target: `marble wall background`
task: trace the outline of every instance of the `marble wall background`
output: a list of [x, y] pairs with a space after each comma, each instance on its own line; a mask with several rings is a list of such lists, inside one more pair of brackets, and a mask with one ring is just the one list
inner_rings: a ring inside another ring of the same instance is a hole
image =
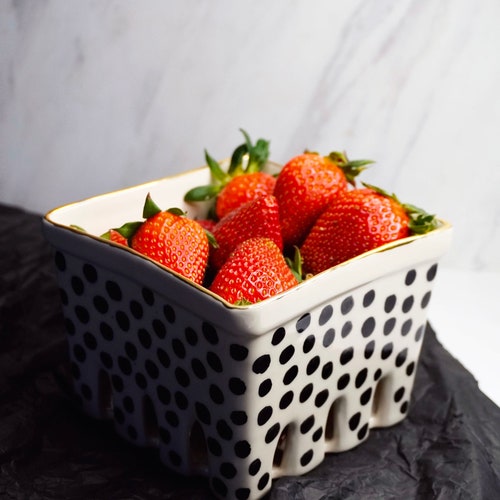
[[455, 227], [455, 243], [444, 264], [465, 269], [500, 271], [500, 96], [500, 3], [496, 0], [316, 0], [232, 0], [136, 1], [0, 0], [0, 201], [42, 213], [57, 205], [203, 165], [205, 147], [217, 158], [225, 158], [241, 140], [240, 126], [253, 136], [271, 139], [272, 158], [280, 163], [307, 148], [326, 153], [333, 149], [345, 149], [352, 158], [371, 158], [377, 161], [364, 179], [398, 193], [400, 199], [420, 205], [451, 221]]

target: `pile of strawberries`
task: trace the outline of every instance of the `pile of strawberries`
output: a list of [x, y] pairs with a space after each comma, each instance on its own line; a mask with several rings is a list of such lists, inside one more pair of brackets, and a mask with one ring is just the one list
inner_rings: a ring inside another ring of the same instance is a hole
[[384, 244], [415, 234], [420, 234], [433, 230], [438, 224], [437, 219], [414, 206], [401, 203], [397, 198], [376, 187], [365, 184], [356, 186], [356, 177], [372, 162], [367, 160], [349, 161], [344, 153], [334, 152], [326, 156], [308, 151], [291, 159], [276, 176], [264, 171], [269, 155], [269, 142], [261, 138], [254, 144], [243, 130], [245, 142], [234, 150], [227, 172], [205, 151], [205, 157], [213, 178], [213, 184], [193, 188], [184, 196], [187, 203], [213, 200], [212, 209], [205, 220], [189, 219], [181, 209], [161, 210], [148, 195], [145, 202], [142, 221], [124, 224], [102, 236], [130, 247], [210, 290], [232, 304], [243, 305], [258, 302], [296, 286], [300, 281]]

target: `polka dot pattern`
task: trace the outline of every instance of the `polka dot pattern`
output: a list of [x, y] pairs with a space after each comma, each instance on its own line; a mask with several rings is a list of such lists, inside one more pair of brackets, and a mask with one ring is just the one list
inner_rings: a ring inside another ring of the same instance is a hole
[[[272, 485], [271, 478], [287, 474], [287, 464], [293, 463], [294, 470], [303, 473], [321, 463], [325, 452], [348, 450], [368, 438], [371, 427], [392, 425], [403, 419], [411, 408], [411, 392], [416, 371], [433, 281], [437, 272], [436, 264], [422, 265], [355, 289], [309, 311], [298, 314], [296, 318], [252, 339], [239, 336], [193, 314], [150, 288], [101, 269], [91, 263], [57, 252], [55, 262], [61, 282], [61, 297], [65, 313], [76, 397], [86, 412], [97, 417], [112, 417], [118, 434], [137, 445], [155, 445], [159, 447], [161, 460], [170, 468], [185, 474], [207, 470], [210, 487], [216, 496], [224, 498], [256, 498], [266, 493]], [[283, 460], [291, 441], [295, 455]], [[194, 466], [201, 454], [208, 467]]]

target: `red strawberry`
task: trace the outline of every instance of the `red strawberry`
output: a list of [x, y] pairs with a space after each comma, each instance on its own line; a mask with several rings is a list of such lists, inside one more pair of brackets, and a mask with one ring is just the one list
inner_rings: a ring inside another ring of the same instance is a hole
[[429, 215], [413, 206], [401, 204], [394, 195], [390, 196], [382, 190], [371, 186], [366, 188], [347, 191], [339, 196], [317, 220], [301, 248], [301, 252], [305, 272], [315, 274], [382, 245], [408, 236], [413, 232], [425, 232], [435, 227], [435, 220], [433, 216]]
[[110, 241], [121, 244], [125, 246], [128, 246], [128, 239], [115, 229], [111, 229], [109, 232], [109, 237]]
[[149, 257], [198, 284], [202, 284], [208, 263], [209, 243], [205, 231], [199, 223], [182, 215], [182, 211], [175, 209], [167, 211], [161, 211], [152, 201], [149, 194], [145, 204], [143, 215], [146, 219], [131, 238], [131, 247], [140, 253]]
[[300, 245], [318, 217], [338, 194], [347, 190], [348, 183], [354, 184], [354, 179], [371, 161], [366, 160], [348, 161], [343, 153], [335, 152], [326, 157], [315, 153], [307, 153], [294, 157], [284, 166], [277, 179], [274, 194], [278, 200], [279, 205], [283, 239], [285, 246]]
[[274, 187], [277, 179], [268, 173], [258, 171], [236, 176], [229, 181], [222, 189], [217, 197], [215, 211], [217, 218], [221, 219], [230, 212], [247, 202], [265, 195], [273, 193]]
[[217, 222], [212, 219], [196, 219], [197, 221], [206, 231], [211, 232], [212, 232]]
[[210, 290], [232, 304], [241, 305], [258, 302], [285, 291], [298, 284], [297, 280], [287, 264], [278, 246], [271, 240], [267, 238], [251, 238], [240, 244], [218, 272], [211, 286]]
[[[219, 163], [214, 160], [205, 150], [205, 158], [212, 176], [212, 184], [200, 186], [190, 189], [183, 198], [187, 202], [207, 201], [212, 199], [216, 201], [216, 213], [211, 215], [221, 218], [239, 205], [264, 194], [271, 194], [274, 187], [275, 180], [271, 175], [261, 173], [269, 157], [269, 142], [263, 139], [258, 139], [254, 145], [245, 131], [241, 130], [245, 138], [245, 142], [236, 148], [233, 152], [227, 172], [223, 171]], [[243, 179], [248, 175], [249, 179]]]
[[268, 195], [246, 203], [231, 212], [219, 221], [213, 229], [212, 233], [217, 243], [217, 247], [213, 248], [210, 255], [210, 262], [215, 269], [219, 269], [232, 252], [239, 244], [247, 239], [255, 237], [266, 237], [271, 239], [281, 251], [283, 247], [279, 219], [279, 210], [276, 198], [272, 195]]

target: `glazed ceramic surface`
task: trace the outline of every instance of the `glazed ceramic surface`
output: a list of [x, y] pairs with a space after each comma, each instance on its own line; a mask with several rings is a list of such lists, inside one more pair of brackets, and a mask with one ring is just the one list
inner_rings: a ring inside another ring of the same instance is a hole
[[[53, 210], [44, 219], [45, 234], [55, 249], [55, 258], [66, 321], [75, 392], [85, 412], [97, 418], [112, 418], [118, 434], [139, 446], [157, 446], [163, 464], [182, 474], [207, 476], [213, 493], [220, 498], [261, 498], [272, 486], [273, 477], [304, 474], [322, 462], [326, 453], [348, 450], [367, 440], [371, 428], [394, 425], [407, 415], [438, 261], [450, 245], [451, 227], [445, 223], [432, 233], [399, 241], [324, 272], [278, 296], [247, 307], [234, 307], [207, 291], [131, 250], [93, 236], [140, 217], [147, 192], [161, 207], [181, 206], [193, 217], [203, 217], [203, 208], [184, 205], [182, 198], [188, 188], [209, 182], [210, 172], [205, 168], [117, 192], [107, 194]], [[85, 227], [86, 234], [69, 226]]]

